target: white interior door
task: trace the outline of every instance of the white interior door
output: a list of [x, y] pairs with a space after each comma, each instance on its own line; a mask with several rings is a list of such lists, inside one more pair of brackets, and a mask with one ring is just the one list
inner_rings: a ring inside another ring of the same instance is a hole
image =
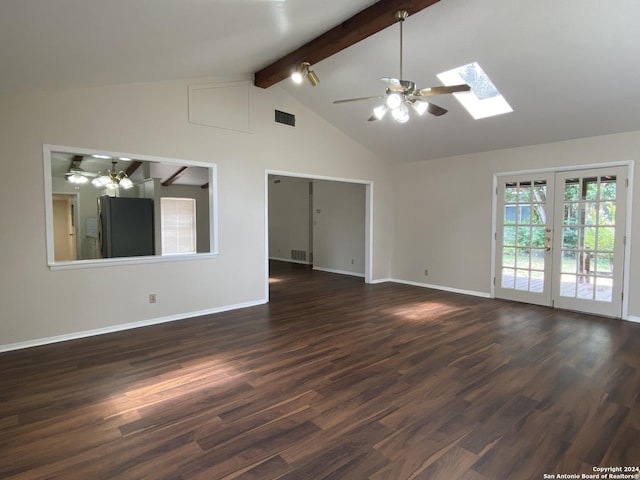
[[597, 169], [542, 173], [499, 177], [497, 192], [495, 297], [610, 316], [620, 317], [622, 312], [622, 298], [627, 182], [627, 167], [607, 167]]

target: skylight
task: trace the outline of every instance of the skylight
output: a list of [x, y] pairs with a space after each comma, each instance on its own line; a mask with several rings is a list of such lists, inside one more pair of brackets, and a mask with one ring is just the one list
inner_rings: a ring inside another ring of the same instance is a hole
[[471, 92], [459, 93], [453, 94], [457, 99], [476, 120], [479, 119], [512, 112], [513, 110], [488, 77], [477, 62], [475, 62], [441, 73], [437, 75], [441, 82], [446, 86], [466, 83], [471, 86]]

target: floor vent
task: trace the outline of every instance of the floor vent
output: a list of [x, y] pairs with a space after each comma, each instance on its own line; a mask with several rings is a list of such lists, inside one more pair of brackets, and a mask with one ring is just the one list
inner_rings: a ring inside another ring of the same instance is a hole
[[304, 250], [293, 250], [292, 248], [291, 253], [291, 259], [294, 260], [302, 261], [306, 261], [306, 251]]
[[295, 115], [281, 111], [277, 110], [275, 110], [275, 122], [284, 124], [286, 125], [295, 126]]

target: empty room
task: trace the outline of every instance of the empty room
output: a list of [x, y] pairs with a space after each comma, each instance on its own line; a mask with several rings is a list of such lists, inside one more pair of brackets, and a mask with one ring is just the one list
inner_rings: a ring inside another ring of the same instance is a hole
[[0, 479], [428, 480], [639, 479], [640, 467], [640, 212], [638, 205], [640, 138], [640, 37], [637, 33], [640, 3], [632, 0], [507, 2], [495, 0], [247, 0], [155, 1], [11, 0], [0, 2], [0, 156], [4, 172], [0, 194]]

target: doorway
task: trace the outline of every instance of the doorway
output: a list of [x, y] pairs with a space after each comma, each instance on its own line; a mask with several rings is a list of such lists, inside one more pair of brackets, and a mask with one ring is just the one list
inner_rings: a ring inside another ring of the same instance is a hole
[[73, 261], [77, 259], [77, 235], [76, 226], [77, 196], [74, 194], [53, 194], [53, 213], [54, 247], [54, 258], [56, 262]]
[[622, 317], [628, 174], [625, 166], [498, 176], [495, 255], [495, 297], [615, 317]]
[[[269, 299], [269, 259], [312, 265], [314, 270], [364, 277], [365, 283], [372, 283], [372, 206], [373, 182], [279, 171], [266, 170], [265, 178], [265, 299]], [[279, 200], [270, 195], [270, 189], [286, 184], [298, 184], [298, 202], [291, 201], [284, 197]], [[300, 219], [294, 231], [282, 222], [282, 212], [274, 216], [272, 209], [277, 203], [286, 205], [287, 225], [291, 216]], [[297, 243], [287, 245], [272, 236], [276, 233], [287, 241], [298, 238]], [[306, 259], [302, 260], [305, 252], [296, 252], [308, 247]], [[300, 260], [295, 257], [298, 253], [302, 256]]]

